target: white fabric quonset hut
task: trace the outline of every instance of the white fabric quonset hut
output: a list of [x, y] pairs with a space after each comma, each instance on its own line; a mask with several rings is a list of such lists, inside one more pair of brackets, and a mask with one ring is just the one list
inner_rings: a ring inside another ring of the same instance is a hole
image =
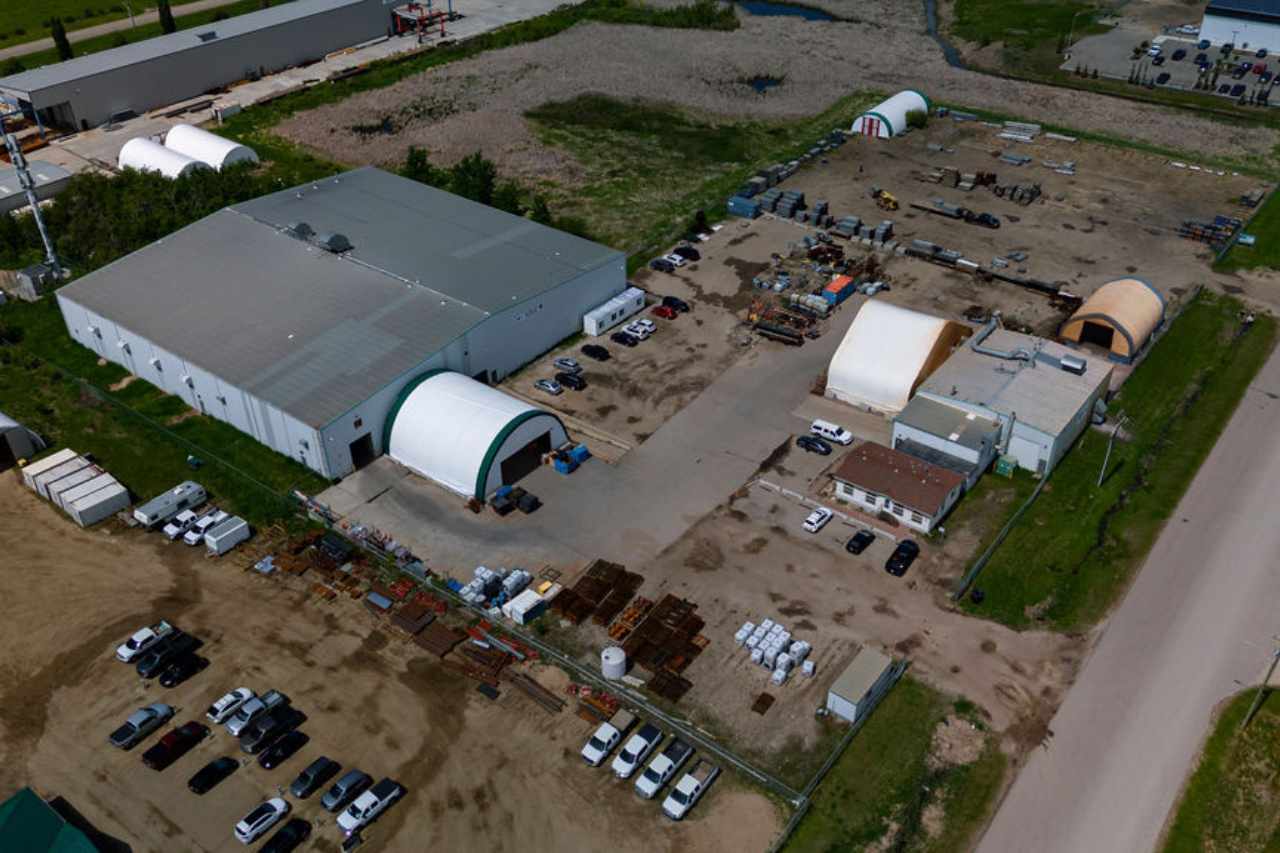
[[855, 119], [850, 130], [854, 134], [886, 138], [902, 134], [907, 128], [907, 114], [914, 111], [930, 112], [930, 104], [926, 96], [915, 90], [904, 90], [864, 112]]
[[240, 163], [256, 163], [260, 161], [253, 149], [189, 124], [177, 124], [167, 132], [164, 141], [164, 147], [200, 162], [218, 171], [229, 165]]
[[890, 414], [897, 414], [905, 407], [914, 391], [970, 333], [967, 326], [877, 300], [870, 300], [863, 304], [834, 355], [828, 370], [826, 396], [852, 405]]
[[118, 160], [119, 169], [133, 168], [142, 171], [151, 171], [158, 172], [167, 178], [172, 179], [188, 175], [197, 170], [207, 168], [206, 164], [181, 153], [169, 149], [149, 139], [140, 137], [128, 140], [121, 149]]
[[568, 442], [566, 430], [558, 417], [457, 372], [438, 370], [428, 372], [404, 388], [386, 421], [384, 444], [393, 459], [459, 494], [484, 500], [502, 485], [510, 485], [540, 466], [544, 454]]

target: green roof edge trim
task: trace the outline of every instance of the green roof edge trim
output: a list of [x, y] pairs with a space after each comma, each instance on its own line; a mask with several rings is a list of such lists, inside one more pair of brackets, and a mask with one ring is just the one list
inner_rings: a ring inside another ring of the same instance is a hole
[[553, 418], [567, 436], [568, 432], [560, 418], [552, 412], [541, 409], [531, 409], [512, 418], [495, 437], [486, 452], [478, 471], [474, 494], [477, 500], [484, 501], [486, 496], [485, 489], [491, 467], [501, 447], [509, 436], [521, 425], [527, 421], [537, 417], [545, 416]]

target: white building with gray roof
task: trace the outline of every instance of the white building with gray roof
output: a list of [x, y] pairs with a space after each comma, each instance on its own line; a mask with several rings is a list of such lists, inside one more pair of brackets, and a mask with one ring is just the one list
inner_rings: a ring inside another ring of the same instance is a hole
[[401, 392], [429, 372], [446, 370], [494, 383], [581, 329], [582, 314], [625, 289], [625, 256], [616, 250], [373, 168], [365, 168], [226, 208], [60, 289], [57, 296], [70, 336], [99, 355], [330, 478], [343, 476], [387, 451], [391, 417], [401, 404]]
[[1053, 341], [996, 327], [994, 321], [961, 346], [919, 386], [915, 399], [927, 402], [906, 409], [894, 419], [893, 446], [954, 470], [963, 470], [963, 462], [980, 465], [979, 475], [990, 463], [993, 437], [995, 453], [1012, 459], [1018, 466], [1041, 475], [1048, 475], [1087, 426], [1109, 390], [1112, 364]]

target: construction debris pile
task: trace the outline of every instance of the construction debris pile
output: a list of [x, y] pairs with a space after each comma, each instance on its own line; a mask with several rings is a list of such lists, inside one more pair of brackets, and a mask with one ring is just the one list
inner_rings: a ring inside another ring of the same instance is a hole
[[641, 575], [627, 571], [619, 564], [597, 559], [590, 564], [572, 588], [563, 589], [551, 603], [552, 610], [572, 624], [577, 625], [589, 618], [598, 626], [607, 626], [627, 606], [643, 582]]
[[1187, 239], [1206, 243], [1216, 249], [1220, 249], [1229, 243], [1243, 227], [1244, 223], [1240, 218], [1221, 215], [1216, 215], [1212, 222], [1192, 220], [1185, 220], [1179, 228], [1179, 235]]
[[700, 633], [705, 624], [704, 620], [696, 614], [697, 604], [669, 594], [647, 610], [630, 631], [618, 631], [621, 636], [614, 638], [620, 641], [628, 659], [653, 675], [646, 685], [653, 694], [677, 702], [693, 685], [680, 675], [710, 642]]

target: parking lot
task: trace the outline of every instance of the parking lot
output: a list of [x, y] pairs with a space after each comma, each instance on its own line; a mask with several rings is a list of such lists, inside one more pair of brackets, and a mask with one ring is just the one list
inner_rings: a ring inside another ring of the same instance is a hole
[[[365, 849], [396, 850], [722, 849], [725, 842], [746, 850], [776, 833], [777, 817], [769, 801], [725, 776], [688, 820], [676, 826], [660, 815], [658, 803], [641, 801], [603, 769], [586, 768], [576, 754], [593, 727], [568, 711], [551, 716], [517, 691], [504, 689], [494, 702], [475, 692], [475, 682], [441, 666], [352, 600], [318, 604], [304, 579], [243, 573], [231, 562], [206, 560], [198, 551], [137, 531], [81, 531], [7, 475], [0, 477], [0, 532], [13, 558], [0, 586], [12, 613], [0, 633], [10, 653], [0, 691], [0, 782], [9, 788], [25, 783], [50, 796], [62, 796], [100, 830], [140, 850], [244, 850], [232, 835], [233, 824], [264, 798], [281, 795], [298, 772], [321, 753], [378, 778], [393, 777], [408, 790], [367, 832]], [[306, 716], [307, 746], [274, 771], [264, 771], [220, 729], [162, 773], [143, 767], [139, 755], [160, 737], [158, 733], [127, 753], [107, 745], [106, 737], [136, 707], [163, 700], [178, 709], [171, 726], [201, 719], [210, 701], [241, 684], [257, 691], [280, 688]], [[113, 651], [134, 629], [163, 617], [203, 639], [209, 668], [170, 691], [114, 660]], [[286, 794], [295, 815], [313, 822], [315, 839], [307, 849], [338, 850], [338, 830], [315, 796], [301, 802]], [[202, 798], [186, 791], [186, 779], [220, 754], [246, 759], [244, 766]], [[562, 691], [568, 679], [557, 669], [531, 670], [550, 690]]]

